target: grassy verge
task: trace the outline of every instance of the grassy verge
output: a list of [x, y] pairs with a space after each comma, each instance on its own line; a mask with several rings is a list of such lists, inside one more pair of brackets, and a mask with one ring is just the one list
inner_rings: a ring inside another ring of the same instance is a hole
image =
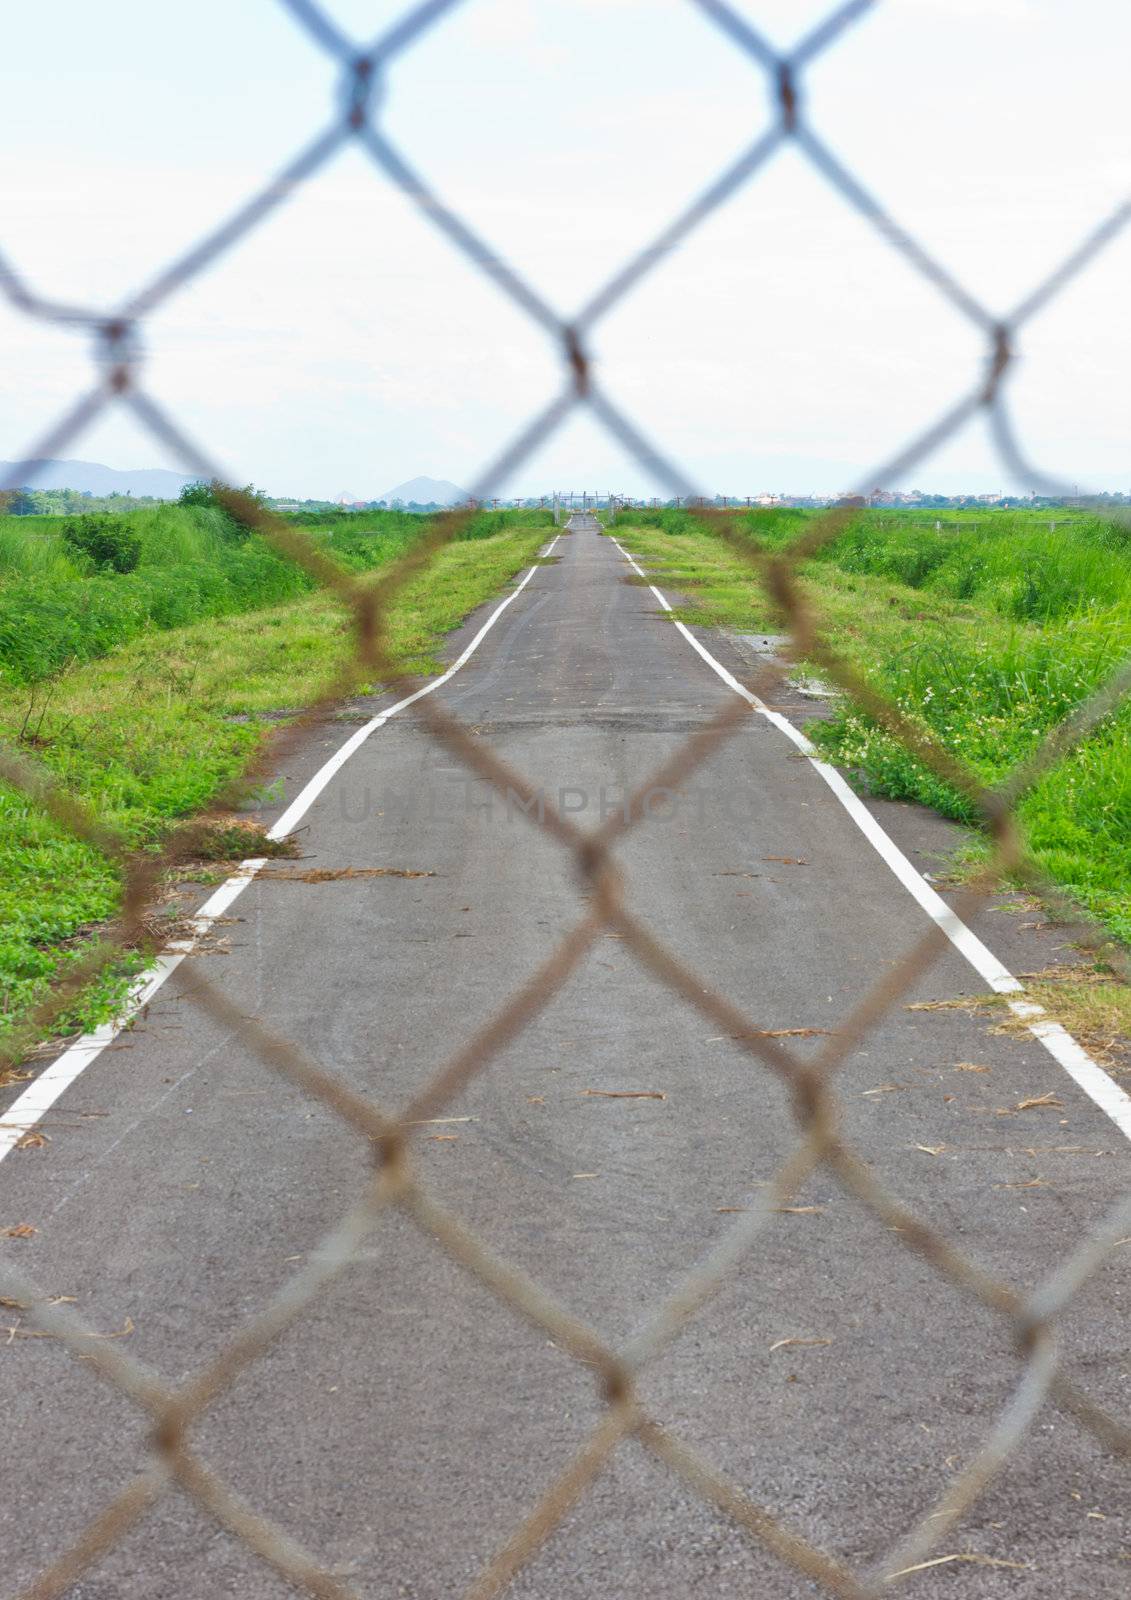
[[[23, 684], [0, 689], [0, 739], [22, 743], [105, 821], [139, 847], [156, 847], [174, 822], [199, 810], [241, 769], [277, 718], [312, 700], [352, 649], [340, 608], [321, 594], [300, 593], [280, 603], [159, 631], [151, 628], [93, 659], [56, 674], [49, 685]], [[113, 916], [121, 888], [115, 871], [100, 853], [66, 835], [19, 793], [0, 786], [0, 1028], [10, 1025], [41, 995], [55, 974], [81, 951], [93, 926]], [[435, 672], [441, 638], [524, 566], [546, 540], [546, 529], [536, 513], [473, 526], [474, 537], [448, 545], [393, 601], [390, 636], [399, 666], [418, 673]], [[127, 982], [129, 963], [91, 987], [66, 1019], [67, 1029], [86, 1029], [111, 1014]], [[354, 565], [381, 565], [403, 548], [403, 540], [384, 538], [376, 549], [362, 526], [340, 528], [337, 552]]]
[[[0, 688], [49, 681], [68, 666], [98, 658], [132, 638], [213, 618], [258, 609], [311, 591], [315, 584], [303, 570], [277, 553], [268, 542], [237, 524], [214, 501], [210, 504], [166, 505], [124, 516], [46, 517], [0, 517]], [[296, 518], [308, 538], [349, 570], [358, 571], [380, 565], [404, 550], [421, 531], [422, 519], [404, 512], [377, 511]], [[479, 513], [461, 530], [460, 539], [475, 541], [503, 530], [516, 513]], [[522, 515], [527, 523], [540, 519], [537, 512]]]
[[[802, 571], [804, 585], [827, 622], [827, 633], [843, 655], [989, 783], [998, 782], [1131, 652], [1131, 543], [1126, 526], [1078, 512], [986, 513], [970, 526], [945, 513], [901, 514], [868, 511]], [[1018, 814], [1034, 855], [1046, 872], [1120, 940], [1131, 943], [1131, 708], [1124, 704], [1024, 796]], [[618, 535], [688, 601], [685, 619], [744, 631], [784, 628], [747, 567], [727, 545], [680, 512], [618, 517]], [[928, 803], [958, 821], [973, 822], [968, 803], [853, 705], [839, 702], [831, 721], [814, 722], [807, 731], [871, 793]], [[806, 512], [752, 513], [740, 523], [750, 537], [781, 549], [805, 526]]]

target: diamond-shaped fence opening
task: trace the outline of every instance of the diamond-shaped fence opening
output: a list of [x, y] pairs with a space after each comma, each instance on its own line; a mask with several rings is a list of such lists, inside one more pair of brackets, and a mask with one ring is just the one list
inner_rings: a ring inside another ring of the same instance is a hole
[[[605, 1399], [602, 1421], [468, 1591], [477, 1600], [497, 1594], [561, 1521], [618, 1446], [632, 1437], [763, 1546], [835, 1596], [873, 1596], [922, 1563], [1000, 1469], [1046, 1403], [1069, 1414], [1110, 1450], [1131, 1458], [1131, 1427], [1093, 1404], [1060, 1368], [1057, 1316], [1131, 1230], [1131, 1198], [1120, 1205], [1027, 1295], [991, 1274], [887, 1190], [840, 1135], [835, 1076], [853, 1048], [938, 956], [946, 936], [933, 927], [840, 1023], [816, 1055], [805, 1061], [779, 1040], [759, 1035], [741, 1009], [680, 960], [636, 913], [614, 851], [644, 819], [648, 792], [683, 784], [744, 721], [757, 694], [774, 688], [772, 666], [675, 750], [625, 807], [590, 833], [542, 800], [526, 816], [566, 851], [590, 895], [550, 956], [404, 1107], [379, 1107], [291, 1040], [244, 1012], [192, 965], [184, 992], [275, 1070], [371, 1142], [374, 1173], [347, 1212], [272, 1300], [187, 1383], [172, 1387], [11, 1268], [0, 1269], [4, 1294], [145, 1412], [152, 1422], [152, 1461], [25, 1593], [60, 1596], [174, 1484], [292, 1583], [319, 1597], [355, 1593], [263, 1511], [248, 1506], [202, 1460], [188, 1440], [192, 1424], [324, 1291], [393, 1207], [412, 1220], [486, 1287], [595, 1374]], [[854, 0], [833, 10], [784, 55], [723, 0], [689, 0], [762, 78], [775, 118], [583, 306], [563, 314], [507, 263], [470, 218], [446, 206], [381, 123], [383, 88], [399, 57], [452, 9], [456, 0], [429, 0], [406, 9], [376, 41], [353, 41], [314, 0], [280, 0], [312, 42], [339, 64], [340, 90], [323, 127], [308, 134], [264, 187], [120, 305], [109, 309], [55, 303], [0, 256], [0, 290], [18, 311], [95, 338], [98, 356], [93, 382], [35, 445], [26, 459], [58, 455], [112, 405], [129, 407], [138, 423], [196, 474], [223, 476], [147, 390], [139, 359], [139, 329], [164, 300], [243, 238], [351, 141], [460, 251], [559, 347], [563, 384], [484, 470], [472, 493], [481, 499], [582, 408], [739, 553], [788, 621], [798, 655], [815, 662], [977, 808], [994, 844], [985, 883], [1008, 868], [1049, 892], [1018, 838], [1012, 811], [1024, 790], [1080, 740], [1131, 689], [1131, 663], [1071, 714], [1004, 783], [992, 791], [841, 659], [797, 580], [800, 563], [847, 526], [853, 507], [833, 506], [783, 552], [765, 553], [699, 500], [695, 486], [602, 390], [586, 355], [589, 333], [672, 251], [791, 144], [894, 253], [978, 332], [985, 358], [963, 392], [941, 398], [935, 422], [868, 474], [867, 484], [899, 475], [980, 413], [988, 418], [1003, 464], [1054, 495], [1065, 491], [1028, 462], [1007, 408], [1007, 381], [1023, 330], [1127, 225], [1131, 199], [1066, 246], [1058, 268], [1005, 313], [982, 303], [907, 231], [805, 120], [806, 69], [872, 8], [873, 0]], [[434, 1199], [413, 1165], [413, 1125], [436, 1114], [548, 1005], [603, 933], [618, 933], [644, 968], [787, 1086], [798, 1131], [772, 1182], [623, 1346], [615, 1349]], [[893, 1233], [892, 1249], [913, 1249], [955, 1289], [1004, 1318], [1017, 1347], [1017, 1385], [973, 1457], [952, 1475], [941, 1500], [867, 1573], [858, 1573], [787, 1528], [648, 1412], [635, 1386], [639, 1371], [682, 1332], [773, 1224], [775, 1211], [821, 1166]], [[353, 622], [356, 645], [349, 667], [255, 758], [241, 782], [277, 768], [313, 718], [364, 678], [417, 692], [392, 661], [384, 627], [391, 598], [459, 529], [467, 513], [441, 515], [395, 567], [375, 581], [348, 574], [281, 519], [236, 490], [220, 490], [226, 509], [330, 589]], [[197, 821], [178, 828], [161, 856], [133, 853], [25, 755], [0, 751], [0, 776], [121, 865], [126, 888], [116, 935], [77, 961], [27, 1021], [27, 1037], [42, 1032], [121, 945], [137, 936], [162, 870], [189, 847]], [[538, 778], [518, 773], [431, 697], [415, 701], [421, 724], [475, 776], [520, 799], [539, 797]], [[1, 488], [26, 482], [25, 461]], [[220, 812], [239, 785], [213, 798]], [[1019, 998], [1020, 1017], [1040, 1014]]]

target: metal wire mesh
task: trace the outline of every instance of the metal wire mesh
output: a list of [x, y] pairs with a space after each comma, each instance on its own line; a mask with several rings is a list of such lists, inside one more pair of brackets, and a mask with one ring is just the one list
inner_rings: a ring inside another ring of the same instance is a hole
[[[400, 1112], [378, 1106], [290, 1040], [243, 1012], [194, 965], [186, 970], [185, 992], [267, 1064], [372, 1142], [376, 1170], [353, 1206], [267, 1306], [191, 1381], [174, 1388], [6, 1265], [0, 1271], [6, 1295], [151, 1417], [152, 1462], [27, 1589], [29, 1599], [61, 1595], [174, 1484], [301, 1590], [339, 1600], [356, 1592], [217, 1477], [188, 1443], [191, 1426], [343, 1270], [387, 1210], [398, 1208], [504, 1302], [596, 1373], [605, 1397], [603, 1420], [470, 1589], [474, 1600], [496, 1595], [552, 1531], [621, 1443], [631, 1436], [777, 1556], [836, 1596], [873, 1597], [922, 1560], [977, 1498], [1047, 1402], [1067, 1411], [1108, 1449], [1131, 1458], [1131, 1427], [1092, 1404], [1059, 1368], [1056, 1319], [1131, 1228], [1130, 1196], [1028, 1295], [991, 1275], [886, 1189], [839, 1135], [835, 1074], [860, 1040], [940, 954], [946, 939], [934, 926], [838, 1025], [816, 1058], [805, 1062], [778, 1041], [760, 1036], [741, 1011], [677, 958], [632, 912], [612, 848], [644, 818], [647, 793], [684, 783], [751, 713], [737, 698], [683, 744], [601, 828], [585, 833], [431, 697], [416, 703], [426, 729], [473, 773], [520, 800], [528, 820], [568, 850], [589, 896], [585, 913], [546, 961]], [[600, 935], [611, 930], [622, 936], [640, 964], [788, 1085], [799, 1135], [770, 1185], [626, 1345], [615, 1349], [433, 1199], [412, 1165], [413, 1125], [437, 1113], [545, 1008]], [[1015, 1389], [971, 1462], [953, 1476], [942, 1498], [868, 1572], [855, 1572], [783, 1525], [647, 1412], [635, 1389], [639, 1371], [679, 1334], [773, 1224], [775, 1211], [821, 1165], [956, 1289], [1001, 1315], [1012, 1333], [1019, 1367]], [[456, 0], [430, 0], [411, 7], [375, 42], [359, 46], [312, 0], [279, 0], [319, 47], [341, 64], [342, 88], [330, 122], [262, 190], [113, 312], [45, 300], [0, 257], [0, 291], [27, 316], [89, 330], [99, 345], [99, 377], [12, 471], [4, 488], [27, 482], [28, 462], [58, 453], [112, 404], [123, 405], [191, 470], [211, 479], [221, 474], [142, 386], [136, 333], [143, 319], [257, 225], [352, 139], [462, 254], [560, 345], [566, 383], [483, 473], [473, 493], [482, 499], [577, 409], [586, 407], [648, 472], [683, 497], [696, 489], [606, 396], [590, 367], [585, 337], [635, 285], [788, 143], [985, 338], [986, 366], [927, 430], [868, 475], [868, 483], [898, 476], [983, 410], [1004, 464], [1053, 495], [1065, 490], [1022, 457], [1004, 395], [1017, 336], [1131, 221], [1131, 199], [1102, 220], [1034, 291], [1003, 316], [994, 315], [881, 206], [807, 123], [800, 100], [805, 71], [876, 3], [856, 0], [835, 9], [790, 52], [779, 55], [746, 18], [722, 0], [691, 0], [766, 77], [777, 119], [655, 239], [628, 261], [571, 321], [562, 317], [425, 184], [381, 126], [376, 97], [396, 58], [454, 7]], [[797, 655], [816, 663], [982, 813], [994, 856], [969, 898], [1007, 869], [1054, 895], [1024, 851], [1012, 819], [1020, 795], [1107, 715], [1131, 686], [1131, 662], [1073, 713], [1003, 785], [990, 789], [841, 659], [798, 581], [799, 566], [846, 526], [854, 511], [841, 505], [816, 518], [785, 552], [762, 552], [720, 512], [696, 512], [748, 562], [788, 621]], [[239, 491], [221, 489], [223, 504], [336, 596], [353, 621], [355, 645], [349, 667], [255, 758], [242, 780], [276, 769], [312, 719], [363, 678], [416, 687], [397, 670], [386, 635], [387, 609], [403, 584], [461, 529], [463, 513], [447, 514], [378, 582], [349, 575], [285, 522]], [[0, 777], [120, 865], [126, 887], [115, 933], [75, 964], [26, 1021], [25, 1038], [41, 1036], [95, 972], [138, 935], [161, 872], [191, 851], [198, 820], [176, 829], [161, 855], [131, 851], [36, 764], [11, 750], [0, 752]], [[753, 689], [771, 689], [776, 670], [767, 665]], [[224, 810], [235, 788], [215, 796], [210, 815]]]

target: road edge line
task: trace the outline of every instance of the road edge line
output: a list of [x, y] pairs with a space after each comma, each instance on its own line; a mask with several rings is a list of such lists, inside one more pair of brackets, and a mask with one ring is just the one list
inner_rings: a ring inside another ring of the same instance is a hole
[[[936, 924], [959, 953], [997, 994], [1016, 996], [1006, 1004], [1039, 1043], [1131, 1142], [1131, 1098], [1060, 1023], [1055, 1021], [1040, 1004], [1026, 998], [1024, 986], [934, 890], [856, 794], [838, 770], [820, 759], [812, 742], [782, 714], [774, 711], [733, 676], [678, 618], [672, 617], [675, 627], [722, 680], [787, 737], [801, 751], [896, 878]], [[645, 582], [666, 613], [672, 613], [672, 606], [627, 550], [610, 534], [614, 546]]]
[[[79, 1038], [47, 1066], [0, 1117], [0, 1163], [41, 1120], [44, 1114], [148, 1003], [216, 921], [254, 879], [269, 858], [245, 859], [191, 918], [191, 937], [169, 942], [131, 987], [119, 1015]], [[418, 690], [372, 718], [345, 741], [304, 786], [265, 836], [274, 842], [287, 836], [345, 763], [370, 736], [401, 711], [445, 684], [464, 666], [507, 607], [519, 596], [562, 536], [557, 533], [513, 590], [506, 595], [451, 666]]]

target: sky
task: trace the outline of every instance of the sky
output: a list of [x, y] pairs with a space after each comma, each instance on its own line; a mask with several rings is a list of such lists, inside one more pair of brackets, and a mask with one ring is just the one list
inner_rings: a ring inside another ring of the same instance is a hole
[[[230, 478], [288, 496], [370, 498], [419, 473], [470, 486], [563, 385], [558, 342], [478, 272], [354, 144], [150, 316], [143, 333], [145, 386]], [[859, 217], [789, 144], [593, 327], [588, 341], [601, 387], [690, 484], [705, 494], [826, 494], [870, 484], [951, 493], [1029, 490], [1005, 471], [979, 417], [900, 479], [883, 465], [973, 385], [985, 358], [985, 337]], [[462, 0], [393, 62], [373, 115], [381, 131], [450, 206], [560, 314], [570, 316], [773, 122], [766, 76], [692, 0]], [[6, 10], [0, 92], [0, 251], [37, 292], [110, 311], [236, 208], [325, 126], [339, 101], [339, 70], [279, 0], [44, 0]], [[1107, 0], [882, 0], [805, 72], [806, 119], [869, 192], [996, 316], [1024, 298], [1131, 189], [1131, 120], [1125, 108], [1131, 9]], [[1024, 331], [1009, 396], [1028, 458], [1085, 490], [1131, 489], [1128, 282], [1131, 226]], [[25, 457], [92, 379], [95, 357], [89, 333], [28, 318], [0, 297], [0, 460]], [[666, 483], [582, 412], [493, 487], [500, 496], [584, 488], [638, 495], [664, 493]], [[58, 453], [124, 468], [185, 465], [119, 408]], [[786, 49], [831, 9], [829, 0], [732, 0], [774, 46]], [[370, 39], [408, 9], [405, 0], [328, 0], [326, 9], [352, 38]]]

